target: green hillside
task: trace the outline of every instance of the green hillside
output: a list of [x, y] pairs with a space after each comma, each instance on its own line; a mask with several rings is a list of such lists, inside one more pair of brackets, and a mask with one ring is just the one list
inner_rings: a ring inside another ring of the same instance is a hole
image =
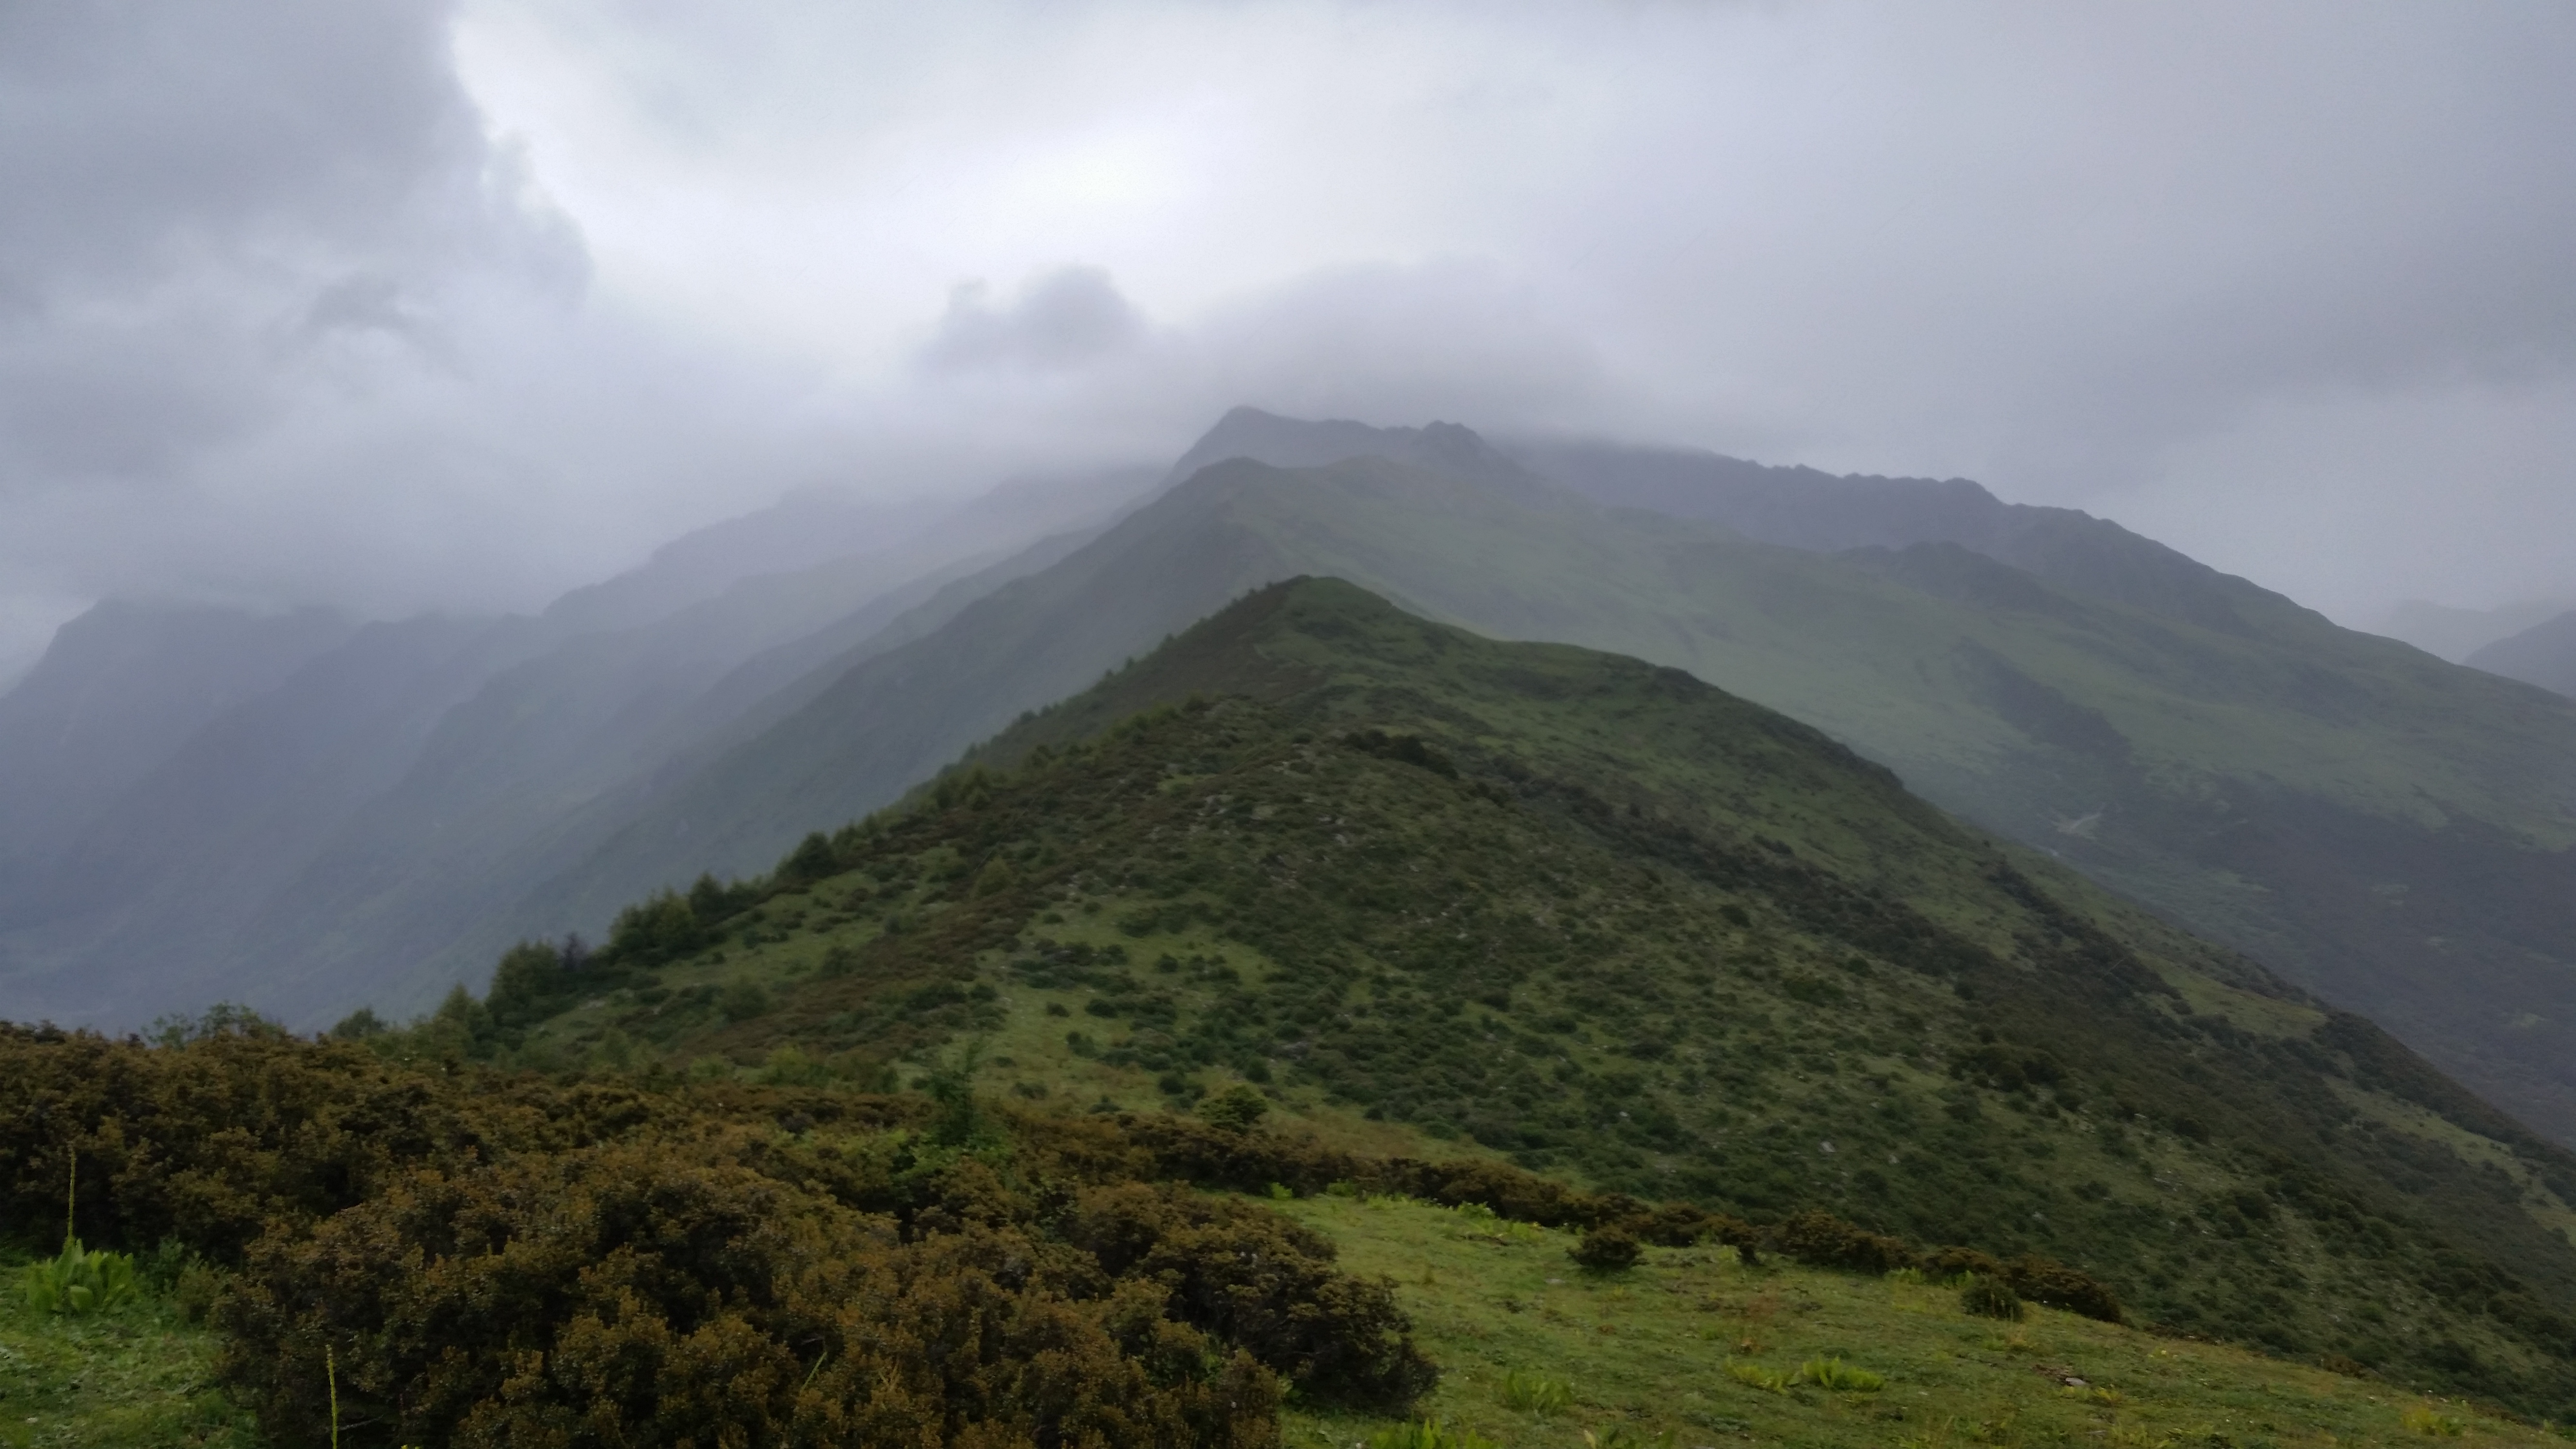
[[1503, 645], [1407, 616], [1349, 585], [1313, 580], [1260, 591], [1068, 703], [1024, 719], [904, 810], [806, 843], [762, 883], [661, 897], [627, 912], [610, 947], [568, 971], [548, 948], [513, 953], [483, 1006], [457, 999], [434, 1022], [385, 1042], [397, 1055], [472, 1051], [537, 1065], [697, 1060], [700, 1071], [883, 1084], [963, 1037], [986, 1038], [986, 1083], [1040, 1107], [1184, 1108], [1247, 1083], [1336, 1143], [1378, 1150], [1426, 1140], [1643, 1198], [1683, 1198], [1762, 1223], [1818, 1208], [1908, 1240], [2059, 1259], [2109, 1284], [2135, 1319], [2553, 1413], [2576, 1397], [2566, 1310], [2576, 1302], [2576, 1163], [2464, 1093], [2359, 1018], [2335, 1013], [2046, 863], [1966, 831], [1821, 734], [1665, 668], [1563, 646]]
[[[1066, 695], [1245, 590], [1298, 573], [1343, 577], [1425, 615], [1500, 637], [1568, 641], [1671, 665], [1812, 724], [1897, 772], [1927, 799], [2038, 849], [2390, 1029], [2483, 1095], [2560, 1140], [2576, 1137], [2576, 869], [2568, 852], [2576, 777], [2576, 710], [2565, 701], [2345, 630], [2250, 586], [2233, 591], [2223, 628], [2070, 592], [1951, 544], [1830, 556], [1753, 543], [1716, 525], [1590, 505], [1492, 459], [1431, 468], [1364, 457], [1309, 471], [1220, 462], [1053, 567], [997, 590], [921, 638], [856, 665], [772, 729], [659, 786], [658, 798], [586, 863], [541, 885], [494, 928], [528, 934], [599, 918], [659, 883], [764, 865], [803, 831], [875, 809], [1016, 715]], [[460, 958], [434, 963], [437, 980], [467, 971]]]

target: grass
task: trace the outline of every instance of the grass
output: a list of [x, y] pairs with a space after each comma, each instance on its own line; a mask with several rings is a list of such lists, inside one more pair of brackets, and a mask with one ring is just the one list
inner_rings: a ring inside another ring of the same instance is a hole
[[109, 1311], [75, 1316], [44, 1312], [17, 1293], [0, 1293], [0, 1449], [33, 1449], [37, 1446], [79, 1446], [83, 1449], [177, 1449], [255, 1449], [264, 1444], [247, 1414], [235, 1409], [213, 1383], [213, 1363], [219, 1340], [211, 1328], [187, 1323], [167, 1296], [146, 1292]]
[[[1619, 1442], [1703, 1446], [1746, 1442], [1879, 1449], [2067, 1444], [2172, 1449], [2421, 1444], [2429, 1436], [2497, 1446], [2558, 1442], [2544, 1431], [2390, 1387], [2207, 1343], [2170, 1339], [2035, 1307], [2026, 1321], [2008, 1324], [1966, 1315], [1947, 1286], [1776, 1265], [1746, 1268], [1728, 1251], [1650, 1249], [1641, 1266], [1613, 1277], [1582, 1274], [1567, 1258], [1573, 1235], [1498, 1226], [1413, 1200], [1325, 1195], [1273, 1205], [1336, 1240], [1347, 1268], [1391, 1279], [1445, 1378], [1414, 1414], [1509, 1449]], [[1318, 1449], [1373, 1441], [1387, 1422], [1293, 1409], [1282, 1426], [1285, 1449]]]

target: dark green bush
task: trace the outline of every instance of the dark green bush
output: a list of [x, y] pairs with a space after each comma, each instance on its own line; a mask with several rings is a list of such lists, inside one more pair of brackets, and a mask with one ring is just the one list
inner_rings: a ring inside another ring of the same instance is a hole
[[2046, 1259], [2028, 1255], [2005, 1266], [2003, 1279], [2023, 1298], [2106, 1322], [2122, 1322], [2123, 1310], [2109, 1287], [2086, 1274]]
[[1960, 1288], [1960, 1301], [1962, 1310], [1972, 1315], [2016, 1322], [2025, 1316], [2023, 1300], [2004, 1279], [1984, 1274], [1971, 1274]]
[[736, 982], [724, 988], [717, 1000], [718, 1010], [727, 1022], [737, 1023], [764, 1015], [772, 1009], [773, 1001], [768, 991], [756, 983]]
[[1129, 1184], [1088, 1190], [1064, 1230], [1066, 1239], [1089, 1252], [1106, 1272], [1167, 1284], [1166, 1314], [1250, 1351], [1282, 1373], [1310, 1398], [1386, 1408], [1405, 1406], [1431, 1386], [1438, 1372], [1410, 1341], [1408, 1323], [1388, 1286], [1344, 1276], [1332, 1267], [1332, 1243], [1264, 1209], [1231, 1200], [1210, 1199], [1165, 1185]]
[[261, 1241], [216, 1316], [230, 1336], [222, 1371], [273, 1434], [319, 1442], [328, 1428], [322, 1350], [334, 1353], [344, 1439], [357, 1444], [1011, 1442], [1258, 1446], [1275, 1443], [1276, 1377], [1252, 1359], [1152, 1310], [1159, 1283], [1101, 1284], [1097, 1269], [1010, 1230], [973, 1227], [899, 1242], [893, 1225], [742, 1167], [686, 1161], [658, 1143], [545, 1155], [455, 1176], [421, 1169], [359, 1207], [305, 1231], [279, 1230]]
[[1642, 1254], [1635, 1236], [1617, 1225], [1604, 1225], [1587, 1231], [1576, 1246], [1567, 1252], [1580, 1267], [1597, 1272], [1615, 1272], [1633, 1267]]
[[1808, 1211], [1791, 1216], [1771, 1230], [1771, 1245], [1782, 1254], [1803, 1263], [1869, 1273], [1882, 1273], [1916, 1265], [1917, 1257], [1901, 1240], [1872, 1233], [1822, 1211]]

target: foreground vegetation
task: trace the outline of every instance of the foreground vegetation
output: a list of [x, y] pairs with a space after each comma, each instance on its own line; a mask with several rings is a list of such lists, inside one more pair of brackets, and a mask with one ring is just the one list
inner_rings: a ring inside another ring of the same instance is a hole
[[1215, 1096], [1194, 1115], [1005, 1110], [975, 1101], [954, 1069], [911, 1096], [666, 1078], [660, 1083], [393, 1067], [360, 1050], [264, 1034], [238, 1021], [164, 1046], [18, 1032], [0, 1038], [0, 1070], [30, 1108], [0, 1140], [11, 1222], [53, 1221], [65, 1151], [84, 1164], [80, 1230], [111, 1242], [163, 1242], [142, 1297], [94, 1314], [42, 1313], [21, 1297], [0, 1305], [0, 1443], [317, 1445], [344, 1444], [1030, 1444], [1316, 1446], [1402, 1441], [1437, 1420], [1453, 1445], [1673, 1444], [2218, 1446], [2542, 1441], [2546, 1431], [2496, 1410], [2118, 1325], [2103, 1289], [2062, 1266], [1904, 1244], [1814, 1213], [1768, 1225], [1577, 1189], [1488, 1160], [1387, 1159], [1267, 1127], [1256, 1096]]

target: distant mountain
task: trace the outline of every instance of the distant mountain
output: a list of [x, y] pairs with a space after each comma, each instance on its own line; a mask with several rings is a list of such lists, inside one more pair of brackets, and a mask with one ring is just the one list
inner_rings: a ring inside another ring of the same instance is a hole
[[2564, 696], [2576, 697], [2576, 611], [2564, 612], [2478, 650], [2466, 660], [2471, 667], [2532, 684]]
[[[1671, 664], [1825, 729], [1950, 810], [2043, 850], [2389, 1028], [2481, 1092], [2562, 1140], [2576, 1139], [2576, 779], [2576, 708], [2331, 622], [2284, 599], [2081, 514], [2028, 516], [1949, 484], [1915, 514], [1996, 548], [2088, 586], [2079, 589], [1951, 541], [1898, 542], [1831, 554], [1758, 542], [1727, 524], [1603, 504], [1539, 482], [1484, 448], [1466, 473], [1360, 455], [1324, 468], [1284, 469], [1240, 457], [1295, 428], [1237, 413], [1215, 463], [1056, 564], [977, 600], [914, 641], [860, 663], [775, 726], [675, 776], [589, 859], [530, 890], [511, 921], [595, 927], [617, 903], [698, 873], [760, 869], [805, 830], [865, 814], [1021, 711], [1042, 707], [1245, 591], [1297, 573], [1347, 578], [1417, 612], [1501, 637], [1569, 641]], [[1465, 437], [1394, 429], [1385, 449], [1467, 448]], [[1368, 438], [1336, 424], [1295, 457], [1340, 452]], [[1809, 543], [1853, 541], [1811, 520]]]
[[[2108, 1281], [2141, 1320], [2308, 1357], [2342, 1353], [2390, 1377], [2551, 1411], [2576, 1397], [2563, 1326], [2576, 1308], [2576, 1251], [2559, 1230], [2576, 1204], [2576, 1157], [2539, 1141], [2355, 1017], [2334, 1012], [2036, 855], [1963, 828], [1821, 733], [1664, 667], [1564, 646], [1501, 643], [1423, 621], [1344, 583], [1307, 578], [1253, 592], [1085, 691], [987, 740], [906, 808], [802, 847], [761, 887], [633, 912], [604, 957], [492, 1006], [525, 1064], [561, 1068], [617, 1050], [704, 1062], [927, 1063], [949, 1039], [986, 1036], [1025, 1100], [1179, 1109], [1247, 1080], [1308, 1121], [1441, 1138], [1647, 1199], [1682, 1197], [1771, 1223], [1816, 1208], [1917, 1240], [2050, 1255]], [[1287, 473], [1233, 461], [1193, 483], [1247, 508], [1265, 481], [1346, 492], [1342, 469]]]
[[1138, 467], [1014, 478], [971, 500], [917, 498], [890, 502], [818, 489], [795, 492], [767, 508], [701, 528], [661, 546], [645, 564], [608, 580], [569, 592], [546, 608], [545, 620], [566, 632], [597, 632], [633, 627], [716, 598], [747, 579], [804, 576], [855, 556], [920, 556], [931, 567], [1059, 530], [1092, 527], [1137, 501], [1155, 482], [1155, 470]]
[[1773, 467], [1704, 452], [1588, 442], [1549, 441], [1520, 444], [1512, 452], [1538, 473], [1598, 503], [1718, 522], [1748, 538], [1813, 552], [1949, 543], [2007, 564], [2068, 590], [2229, 633], [2252, 634], [2271, 624], [2315, 619], [2289, 600], [2103, 520], [2072, 509], [2003, 503], [1971, 480], [1839, 476], [1804, 467]]
[[2458, 609], [2412, 599], [2394, 608], [2375, 632], [2410, 643], [2453, 663], [2468, 663], [2480, 650], [2567, 611], [2566, 603], [2554, 601], [2533, 601], [2487, 610]]
[[15, 787], [14, 810], [0, 811], [0, 907], [0, 1004], [10, 1015], [136, 1025], [148, 1014], [230, 996], [296, 1017], [375, 991], [380, 972], [436, 955], [569, 852], [577, 854], [617, 812], [600, 802], [648, 796], [654, 773], [765, 707], [908, 611], [933, 616], [940, 592], [997, 567], [1051, 527], [1093, 528], [1155, 483], [1158, 469], [1018, 479], [963, 504], [884, 507], [810, 496], [677, 540], [636, 572], [572, 594], [537, 617], [357, 625], [318, 613], [265, 620], [214, 611], [108, 605], [63, 631], [40, 667], [0, 702], [0, 789]]
[[52, 847], [62, 831], [79, 826], [112, 796], [164, 761], [191, 733], [240, 702], [273, 688], [306, 661], [340, 643], [357, 627], [354, 622], [321, 609], [265, 615], [236, 610], [108, 601], [60, 627], [54, 647], [0, 701], [0, 859], [14, 860]]

